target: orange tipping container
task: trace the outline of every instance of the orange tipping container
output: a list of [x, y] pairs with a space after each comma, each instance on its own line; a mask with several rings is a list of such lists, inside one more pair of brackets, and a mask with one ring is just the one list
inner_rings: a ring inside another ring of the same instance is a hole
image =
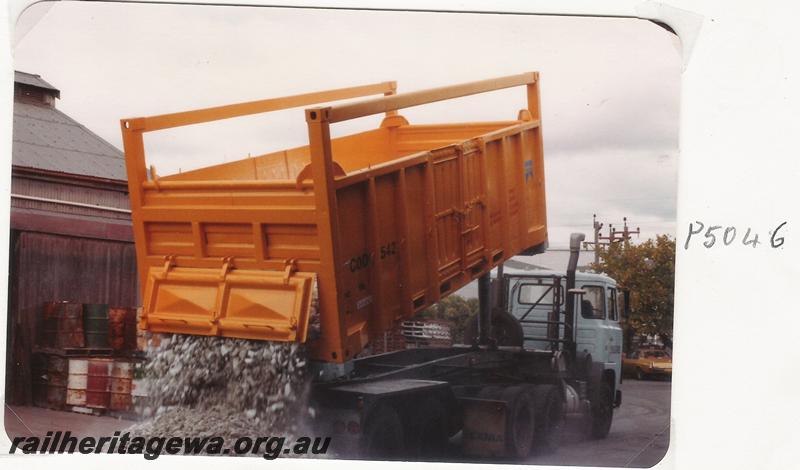
[[[213, 335], [261, 340], [308, 342], [314, 359], [336, 363], [346, 362], [397, 321], [410, 317], [516, 254], [541, 252], [547, 240], [538, 72], [396, 95], [394, 81], [145, 118], [121, 120], [143, 305], [140, 327], [156, 332]], [[310, 145], [163, 177], [146, 170], [143, 133], [234, 117], [358, 97], [373, 94], [385, 96], [334, 106], [317, 106], [305, 110]], [[413, 125], [397, 113], [398, 109], [516, 86], [527, 87], [527, 105], [510, 121]], [[377, 113], [387, 113], [378, 129], [333, 139], [328, 132], [331, 124]], [[320, 335], [308, 335], [316, 282], [318, 289]]]

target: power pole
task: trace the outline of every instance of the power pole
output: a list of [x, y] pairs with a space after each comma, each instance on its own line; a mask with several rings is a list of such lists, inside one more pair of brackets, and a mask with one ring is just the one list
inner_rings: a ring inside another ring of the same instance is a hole
[[635, 231], [629, 229], [627, 222], [627, 217], [623, 217], [623, 230], [615, 230], [611, 223], [608, 227], [608, 237], [601, 236], [601, 231], [604, 224], [596, 221], [596, 214], [593, 214], [593, 218], [594, 242], [584, 242], [584, 248], [587, 249], [589, 245], [593, 245], [594, 252], [595, 264], [599, 264], [600, 254], [600, 246], [607, 246], [616, 243], [623, 242], [627, 245], [632, 235], [640, 235], [640, 229], [638, 226]]

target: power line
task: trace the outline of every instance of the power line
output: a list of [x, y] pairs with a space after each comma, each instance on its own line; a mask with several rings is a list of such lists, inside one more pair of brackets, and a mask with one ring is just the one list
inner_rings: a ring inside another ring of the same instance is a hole
[[601, 235], [601, 231], [604, 225], [596, 220], [596, 214], [593, 214], [594, 242], [584, 242], [585, 250], [592, 244], [595, 255], [595, 264], [599, 264], [600, 252], [600, 246], [608, 246], [616, 243], [623, 242], [627, 244], [634, 233], [638, 237], [641, 228], [637, 227], [635, 231], [629, 229], [627, 222], [627, 217], [623, 217], [623, 230], [614, 230], [613, 224], [608, 224], [608, 236], [605, 237]]

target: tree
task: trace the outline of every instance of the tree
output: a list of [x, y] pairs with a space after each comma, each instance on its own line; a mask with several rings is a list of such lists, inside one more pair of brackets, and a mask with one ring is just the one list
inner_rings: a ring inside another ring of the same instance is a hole
[[462, 337], [468, 320], [478, 313], [479, 307], [478, 299], [465, 299], [457, 295], [451, 295], [442, 299], [424, 310], [418, 314], [418, 318], [423, 318], [447, 320], [451, 322], [451, 336], [457, 343]]
[[619, 286], [630, 291], [630, 318], [623, 324], [629, 340], [633, 333], [644, 335], [659, 335], [666, 344], [671, 345], [673, 322], [675, 240], [666, 235], [659, 235], [654, 239], [650, 239], [640, 244], [616, 243], [600, 248], [600, 263], [590, 265], [593, 270], [605, 273], [616, 280]]

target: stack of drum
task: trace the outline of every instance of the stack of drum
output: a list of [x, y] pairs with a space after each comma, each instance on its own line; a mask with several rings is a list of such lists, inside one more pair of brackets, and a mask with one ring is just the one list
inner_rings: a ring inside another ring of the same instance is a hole
[[63, 301], [61, 302], [49, 302], [44, 304], [42, 315], [42, 325], [40, 343], [43, 347], [66, 348], [81, 348], [85, 346], [83, 314], [83, 304]]
[[132, 357], [137, 350], [136, 310], [129, 308], [111, 308], [104, 304], [86, 304], [62, 301], [45, 303], [42, 307], [38, 351], [32, 355], [31, 369], [33, 402], [35, 406], [95, 413], [110, 411], [126, 412], [132, 408], [131, 394], [134, 364]]

